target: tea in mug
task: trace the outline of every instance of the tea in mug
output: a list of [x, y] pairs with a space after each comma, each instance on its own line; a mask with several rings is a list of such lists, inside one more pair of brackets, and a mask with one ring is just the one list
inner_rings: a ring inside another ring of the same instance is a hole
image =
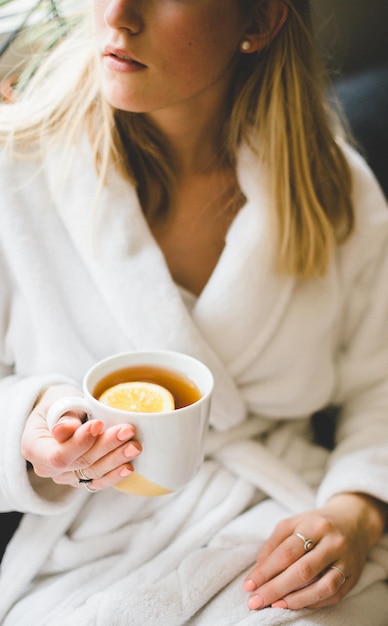
[[[195, 384], [187, 377], [179, 372], [153, 365], [137, 365], [123, 368], [110, 373], [101, 379], [95, 387], [93, 391], [94, 398], [102, 400], [103, 395], [119, 385], [134, 382], [139, 383], [150, 383], [158, 385], [172, 395], [172, 408], [179, 409], [194, 403], [201, 398], [201, 393]], [[135, 472], [115, 486], [115, 488], [126, 493], [155, 496], [171, 493], [171, 491], [148, 480]], [[122, 406], [118, 408], [126, 408]]]
[[168, 390], [173, 396], [176, 409], [182, 408], [198, 401], [201, 397], [201, 393], [196, 385], [187, 377], [182, 373], [158, 366], [154, 365], [137, 365], [123, 368], [110, 373], [104, 377], [98, 382], [93, 391], [93, 396], [98, 400], [104, 392], [117, 385], [130, 382], [146, 382], [156, 384], [161, 386]]
[[198, 472], [204, 457], [206, 434], [209, 422], [211, 397], [213, 389], [213, 377], [207, 366], [191, 356], [171, 351], [137, 351], [113, 355], [97, 363], [87, 371], [83, 379], [84, 397], [75, 396], [61, 399], [51, 405], [47, 415], [48, 426], [51, 430], [65, 412], [75, 409], [82, 410], [92, 419], [99, 419], [107, 428], [127, 423], [133, 424], [136, 432], [134, 437], [143, 447], [142, 453], [132, 461], [133, 472], [113, 487], [120, 491], [141, 496], [155, 496], [175, 492], [187, 484]]

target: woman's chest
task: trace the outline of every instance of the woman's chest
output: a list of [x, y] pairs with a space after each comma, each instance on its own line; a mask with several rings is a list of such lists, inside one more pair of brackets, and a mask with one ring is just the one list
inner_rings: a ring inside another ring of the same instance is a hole
[[235, 185], [232, 180], [229, 184], [212, 184], [206, 181], [189, 183], [181, 187], [175, 196], [173, 205], [167, 218], [156, 220], [151, 225], [151, 229], [155, 238], [163, 253], [172, 276], [175, 282], [198, 296], [208, 281], [214, 270], [224, 249], [226, 235], [233, 220], [244, 202], [244, 198], [238, 190], [236, 194]]

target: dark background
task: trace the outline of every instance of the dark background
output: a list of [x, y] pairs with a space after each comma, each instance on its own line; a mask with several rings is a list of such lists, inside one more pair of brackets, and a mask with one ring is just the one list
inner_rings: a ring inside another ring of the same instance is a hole
[[312, 0], [314, 25], [321, 52], [335, 85], [336, 91], [359, 147], [378, 179], [388, 198], [388, 0]]

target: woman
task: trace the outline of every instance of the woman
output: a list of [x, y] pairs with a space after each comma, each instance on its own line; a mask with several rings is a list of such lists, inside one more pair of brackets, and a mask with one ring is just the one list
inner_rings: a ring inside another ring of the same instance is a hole
[[[26, 513], [4, 559], [0, 603], [4, 624], [216, 624], [256, 623], [339, 624], [384, 624], [388, 608], [386, 577], [388, 569], [387, 537], [383, 535], [388, 497], [387, 423], [388, 419], [388, 297], [384, 286], [388, 269], [388, 218], [384, 197], [362, 159], [343, 142], [323, 100], [320, 68], [311, 37], [308, 0], [224, 0], [95, 0], [93, 7], [93, 36], [76, 35], [53, 54], [18, 102], [2, 107], [0, 132], [9, 145], [3, 152], [1, 182], [1, 403], [3, 419], [1, 507]], [[49, 434], [45, 419], [49, 406], [59, 397], [79, 392], [79, 381], [92, 362], [115, 352], [148, 347], [181, 350], [199, 357], [210, 366], [217, 380], [205, 463], [195, 480], [179, 493], [161, 498], [134, 498], [111, 488], [133, 471], [131, 461], [142, 452], [131, 426], [112, 427], [103, 433], [100, 421], [82, 422], [82, 415], [69, 415]], [[328, 406], [340, 407], [332, 453], [313, 443], [309, 417]], [[79, 469], [89, 479], [86, 491], [77, 479]]]

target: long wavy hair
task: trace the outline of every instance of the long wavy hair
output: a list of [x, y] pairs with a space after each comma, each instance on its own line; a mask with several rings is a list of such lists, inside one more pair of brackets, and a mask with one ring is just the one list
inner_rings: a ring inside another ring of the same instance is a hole
[[[327, 270], [335, 245], [345, 241], [352, 232], [354, 219], [351, 197], [351, 182], [349, 169], [341, 148], [342, 128], [329, 102], [327, 77], [314, 40], [309, 0], [288, 0], [288, 18], [279, 34], [271, 40], [270, 32], [267, 46], [257, 54], [240, 55], [235, 71], [220, 147], [220, 158], [233, 165], [240, 146], [244, 141], [249, 145], [270, 173], [274, 208], [274, 226], [278, 241], [277, 271], [305, 278], [324, 275]], [[136, 187], [142, 208], [146, 215], [151, 195], [159, 198], [158, 211], [168, 211], [174, 187], [174, 171], [166, 140], [145, 114], [134, 114], [113, 109], [102, 96], [93, 40], [88, 18], [49, 55], [22, 94], [13, 103], [0, 105], [0, 139], [11, 141], [14, 148], [39, 144], [40, 137], [57, 141], [66, 155], [87, 129], [102, 186], [109, 168], [113, 165]], [[265, 0], [242, 0], [245, 9], [255, 15], [263, 31], [267, 29]]]

